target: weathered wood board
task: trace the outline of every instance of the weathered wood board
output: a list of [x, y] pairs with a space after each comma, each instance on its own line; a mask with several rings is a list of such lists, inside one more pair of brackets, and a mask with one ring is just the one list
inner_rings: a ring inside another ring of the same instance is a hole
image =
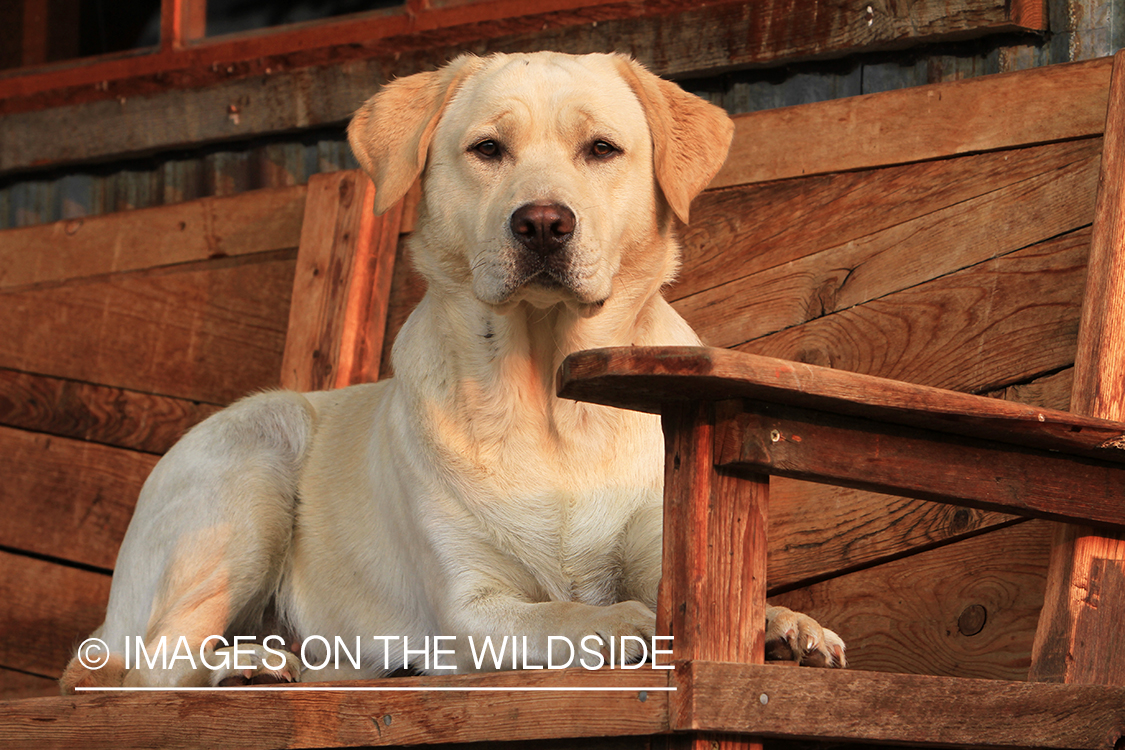
[[118, 388], [0, 369], [0, 424], [45, 434], [73, 438], [156, 454], [164, 453], [191, 427], [217, 411], [220, 406]]
[[57, 679], [71, 657], [73, 648], [103, 622], [111, 577], [104, 574], [60, 565], [0, 550], [0, 595], [5, 603], [0, 612], [0, 666]]
[[847, 642], [850, 667], [863, 670], [1016, 680], [1026, 679], [1033, 637], [1043, 599], [1051, 534], [1048, 522], [1029, 521], [966, 540], [772, 597], [770, 602], [806, 612], [835, 628]]
[[225, 199], [207, 198], [182, 203], [92, 217], [74, 219], [19, 229], [7, 230], [0, 234], [0, 289], [49, 283], [225, 257], [297, 248], [306, 193], [305, 185], [252, 191]]
[[294, 267], [293, 251], [281, 251], [169, 268], [84, 279], [34, 289], [0, 292], [0, 367], [212, 403], [226, 403], [256, 389], [277, 385]]
[[[236, 39], [192, 46], [169, 54], [129, 56], [104, 63], [0, 81], [0, 111], [9, 123], [0, 142], [0, 172], [32, 167], [159, 150], [344, 121], [381, 81], [426, 69], [461, 52], [522, 51], [548, 49], [580, 53], [616, 50], [633, 54], [663, 75], [698, 75], [747, 66], [844, 55], [857, 49], [877, 50], [945, 40], [1045, 28], [1041, 4], [1026, 1], [960, 0], [956, 3], [916, 2], [906, 6], [887, 6], [852, 0], [827, 6], [812, 0], [793, 2], [720, 2], [701, 7], [686, 1], [651, 3], [559, 1], [528, 12], [528, 6], [505, 1], [484, 11], [475, 3], [440, 9], [419, 8], [406, 15], [380, 15], [360, 21], [329, 23], [287, 34], [249, 34]], [[183, 80], [186, 90], [169, 87], [167, 81]], [[68, 131], [73, 136], [62, 140], [49, 134]]]
[[15, 429], [0, 427], [0, 473], [7, 478], [0, 486], [0, 504], [6, 509], [0, 521], [0, 547], [23, 550], [40, 555], [111, 570], [142, 485], [158, 458], [153, 455]]

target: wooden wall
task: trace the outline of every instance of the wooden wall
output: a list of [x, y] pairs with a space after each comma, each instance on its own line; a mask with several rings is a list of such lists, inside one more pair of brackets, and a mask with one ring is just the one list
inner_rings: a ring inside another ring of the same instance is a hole
[[[1079, 27], [1059, 27], [1057, 2], [1035, 16], [1036, 3], [914, 3], [910, 19], [879, 7], [878, 24], [867, 25], [866, 3], [841, 3], [824, 27], [766, 25], [760, 9], [788, 19], [787, 11], [821, 7], [809, 3], [724, 3], [701, 9], [675, 3], [574, 4], [488, 29], [473, 23], [394, 38], [383, 47], [321, 46], [309, 66], [265, 73], [266, 56], [199, 71], [192, 85], [152, 88], [161, 71], [135, 72], [89, 88], [77, 69], [60, 88], [0, 78], [0, 238], [0, 525], [0, 697], [50, 694], [73, 645], [100, 622], [114, 558], [140, 484], [157, 458], [186, 428], [242, 394], [278, 384], [309, 174], [349, 166], [336, 127], [387, 76], [432, 66], [456, 51], [552, 47], [573, 51], [623, 49], [737, 112], [1034, 65], [1070, 55]], [[711, 344], [1066, 408], [1110, 66], [1096, 61], [921, 89], [896, 91], [741, 115], [732, 160], [696, 205], [684, 239], [684, 271], [668, 295]], [[1023, 679], [1042, 597], [1050, 532], [1043, 523], [779, 481], [771, 514], [770, 587], [777, 600], [821, 615], [849, 639], [853, 663], [860, 668]], [[403, 261], [396, 264], [385, 342], [389, 343], [422, 289]], [[76, 123], [91, 123], [90, 137], [63, 138]], [[346, 33], [369, 33], [368, 20]]]

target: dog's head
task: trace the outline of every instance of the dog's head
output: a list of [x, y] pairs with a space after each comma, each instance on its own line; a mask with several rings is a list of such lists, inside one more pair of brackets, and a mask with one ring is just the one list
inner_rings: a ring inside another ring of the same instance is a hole
[[[653, 240], [670, 232], [670, 212], [686, 223], [690, 203], [722, 166], [734, 128], [724, 111], [655, 76], [628, 58], [616, 55], [574, 56], [550, 53], [461, 57], [438, 71], [410, 76], [390, 83], [360, 109], [347, 131], [353, 151], [376, 185], [376, 212], [383, 212], [401, 198], [424, 169], [424, 201], [416, 261], [430, 281], [469, 284], [478, 300], [499, 308], [524, 299], [539, 307], [565, 302], [594, 310], [613, 294], [615, 280], [627, 268], [665, 282], [677, 263], [670, 243]], [[656, 252], [668, 257], [637, 257]]]

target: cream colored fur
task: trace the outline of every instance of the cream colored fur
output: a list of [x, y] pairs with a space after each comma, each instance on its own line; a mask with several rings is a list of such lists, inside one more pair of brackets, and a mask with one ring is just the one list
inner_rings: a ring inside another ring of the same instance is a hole
[[[412, 649], [426, 636], [459, 636], [453, 660], [463, 672], [473, 667], [464, 642], [470, 636], [528, 635], [521, 663], [546, 664], [548, 636], [652, 636], [661, 551], [662, 443], [658, 417], [557, 399], [553, 379], [563, 356], [578, 350], [602, 346], [698, 344], [697, 336], [659, 294], [679, 262], [673, 226], [724, 160], [734, 126], [723, 112], [619, 56], [538, 54], [456, 59], [449, 67], [390, 83], [358, 112], [349, 132], [354, 151], [377, 185], [377, 210], [387, 209], [422, 175], [424, 197], [409, 250], [429, 289], [395, 341], [393, 379], [329, 392], [263, 394], [244, 399], [198, 426], [166, 455], [146, 483], [119, 555], [105, 624], [96, 632], [113, 654], [109, 668], [91, 672], [74, 660], [63, 679], [64, 689], [82, 685], [202, 685], [216, 683], [236, 670], [193, 669], [181, 661], [170, 669], [124, 668], [126, 636], [186, 638], [193, 647], [215, 634], [362, 637], [365, 665], [302, 673], [293, 658], [276, 674], [305, 681], [382, 675], [383, 646], [371, 636], [410, 636]], [[566, 205], [577, 222], [555, 271], [527, 277], [528, 262], [509, 225], [512, 212], [531, 201]], [[843, 642], [802, 615], [771, 608], [771, 639], [787, 639], [833, 663], [843, 662]], [[599, 141], [614, 148], [608, 157], [595, 154]]]

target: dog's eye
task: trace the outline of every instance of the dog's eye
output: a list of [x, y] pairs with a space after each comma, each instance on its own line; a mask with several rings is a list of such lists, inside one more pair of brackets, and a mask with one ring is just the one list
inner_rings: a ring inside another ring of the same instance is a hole
[[486, 159], [494, 159], [501, 156], [502, 150], [499, 144], [495, 140], [487, 139], [473, 145], [470, 149]]
[[592, 143], [590, 150], [591, 156], [600, 159], [606, 159], [618, 153], [619, 149], [607, 141], [601, 140], [597, 140]]

